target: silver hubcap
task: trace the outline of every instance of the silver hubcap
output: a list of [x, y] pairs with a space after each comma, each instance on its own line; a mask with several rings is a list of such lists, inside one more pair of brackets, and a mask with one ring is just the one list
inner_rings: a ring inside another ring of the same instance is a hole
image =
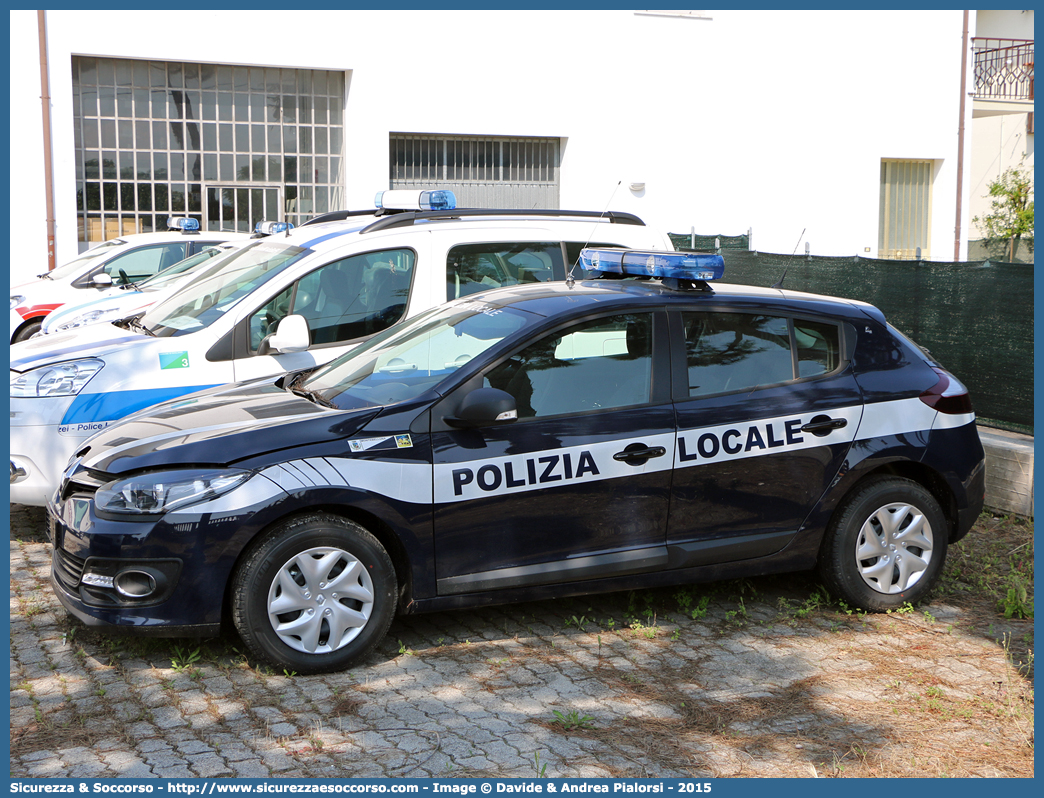
[[268, 613], [273, 629], [283, 642], [297, 651], [317, 654], [335, 651], [347, 645], [359, 635], [371, 616], [374, 603], [373, 583], [365, 568], [353, 555], [339, 548], [317, 547], [299, 553], [284, 564], [272, 582], [268, 595]]
[[862, 526], [856, 545], [855, 555], [857, 568], [864, 582], [875, 591], [886, 594], [901, 593], [915, 584], [921, 577], [931, 560], [933, 548], [933, 536], [931, 527], [924, 515], [917, 507], [904, 503], [892, 503], [884, 506], [875, 511]]

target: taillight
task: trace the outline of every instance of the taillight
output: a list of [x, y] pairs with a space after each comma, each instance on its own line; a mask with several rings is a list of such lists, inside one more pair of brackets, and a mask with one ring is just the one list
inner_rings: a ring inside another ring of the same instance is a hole
[[931, 388], [922, 393], [919, 397], [921, 401], [942, 413], [955, 415], [972, 413], [973, 409], [970, 397], [966, 388], [957, 378], [945, 370], [933, 367], [933, 371], [939, 376], [939, 381]]

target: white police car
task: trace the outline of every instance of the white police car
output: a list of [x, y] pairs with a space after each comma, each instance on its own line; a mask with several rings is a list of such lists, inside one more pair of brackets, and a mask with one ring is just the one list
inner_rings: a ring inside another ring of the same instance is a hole
[[78, 303], [69, 302], [45, 316], [41, 328], [33, 337], [71, 330], [98, 322], [116, 320], [140, 311], [171, 294], [205, 270], [209, 270], [215, 258], [234, 249], [236, 244], [232, 242], [225, 242], [206, 249], [140, 282], [114, 286], [101, 292], [90, 300]]
[[88, 437], [118, 419], [149, 406], [196, 390], [322, 364], [396, 322], [451, 299], [493, 286], [562, 279], [586, 242], [634, 247], [669, 247], [666, 237], [629, 214], [565, 211], [462, 209], [391, 211], [388, 206], [455, 203], [450, 192], [383, 192], [380, 211], [335, 214], [342, 220], [321, 222], [271, 236], [229, 256], [220, 270], [147, 309], [140, 318], [93, 325], [25, 341], [11, 347], [11, 502], [43, 505], [53, 492], [70, 457]]
[[200, 233], [198, 221], [191, 218], [170, 217], [167, 232], [133, 234], [109, 240], [92, 247], [70, 262], [42, 274], [35, 280], [11, 287], [11, 342], [24, 341], [40, 330], [43, 318], [67, 302], [83, 302], [89, 293], [109, 288], [115, 284], [137, 283], [208, 247], [224, 241], [247, 238], [244, 234], [217, 232]]
[[408, 613], [818, 568], [830, 590], [853, 606], [879, 611], [921, 599], [940, 575], [948, 544], [967, 534], [984, 502], [984, 459], [968, 394], [956, 379], [886, 323], [880, 311], [867, 304], [781, 290], [706, 284], [721, 274], [720, 256], [590, 249], [584, 264], [609, 276], [645, 276], [500, 288], [458, 300], [391, 328], [327, 366], [194, 394], [130, 417], [89, 441], [78, 453], [48, 509], [54, 551], [52, 582], [64, 607], [87, 624], [171, 634], [211, 634], [229, 617], [254, 655], [300, 674], [347, 667], [374, 649], [397, 612]]
[[76, 304], [68, 303], [47, 315], [37, 336], [72, 330], [90, 324], [118, 320], [145, 310], [149, 306], [172, 295], [194, 280], [214, 273], [223, 267], [226, 255], [239, 248], [251, 246], [251, 241], [278, 232], [285, 232], [288, 224], [262, 221], [257, 223], [252, 239], [224, 242], [210, 247], [140, 282], [115, 286], [102, 292], [92, 300]]

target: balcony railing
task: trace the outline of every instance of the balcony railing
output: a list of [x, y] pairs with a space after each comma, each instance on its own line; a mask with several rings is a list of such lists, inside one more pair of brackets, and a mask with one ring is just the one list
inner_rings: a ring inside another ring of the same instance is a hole
[[975, 98], [980, 99], [1005, 100], [1033, 100], [1034, 54], [1034, 40], [983, 38], [973, 38]]

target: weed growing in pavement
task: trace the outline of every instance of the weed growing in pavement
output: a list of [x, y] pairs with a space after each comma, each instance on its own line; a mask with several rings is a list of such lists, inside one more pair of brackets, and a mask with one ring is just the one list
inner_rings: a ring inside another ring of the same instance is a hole
[[539, 778], [546, 778], [547, 763], [540, 764], [540, 752], [536, 751], [534, 754], [534, 760], [538, 775]]
[[575, 613], [572, 617], [566, 620], [565, 625], [567, 628], [573, 626], [583, 633], [585, 627], [588, 622], [586, 616], [581, 615], [578, 619]]
[[745, 603], [741, 595], [738, 599], [738, 607], [734, 610], [729, 610], [725, 612], [726, 623], [731, 625], [742, 626], [746, 624], [749, 616]]
[[594, 718], [589, 715], [585, 715], [581, 716], [577, 710], [570, 710], [567, 714], [556, 710], [552, 710], [552, 714], [555, 716], [551, 723], [559, 725], [565, 730], [568, 731], [575, 729], [589, 729], [594, 728]]
[[414, 656], [415, 654], [414, 650], [407, 648], [403, 641], [398, 640], [399, 645], [398, 654], [408, 656]]
[[198, 647], [190, 651], [184, 650], [176, 646], [174, 649], [174, 656], [171, 663], [171, 668], [178, 672], [183, 672], [187, 671], [200, 661], [202, 656]]
[[1016, 570], [1011, 570], [1005, 581], [1007, 589], [1005, 596], [999, 603], [999, 608], [1003, 613], [1005, 618], [1019, 618], [1026, 619], [1034, 617], [1034, 610], [1032, 601], [1029, 597], [1030, 584], [1025, 579], [1023, 574]]
[[700, 620], [706, 617], [711, 597], [710, 595], [703, 595], [700, 599], [696, 606], [691, 611], [689, 614], [692, 620]]

